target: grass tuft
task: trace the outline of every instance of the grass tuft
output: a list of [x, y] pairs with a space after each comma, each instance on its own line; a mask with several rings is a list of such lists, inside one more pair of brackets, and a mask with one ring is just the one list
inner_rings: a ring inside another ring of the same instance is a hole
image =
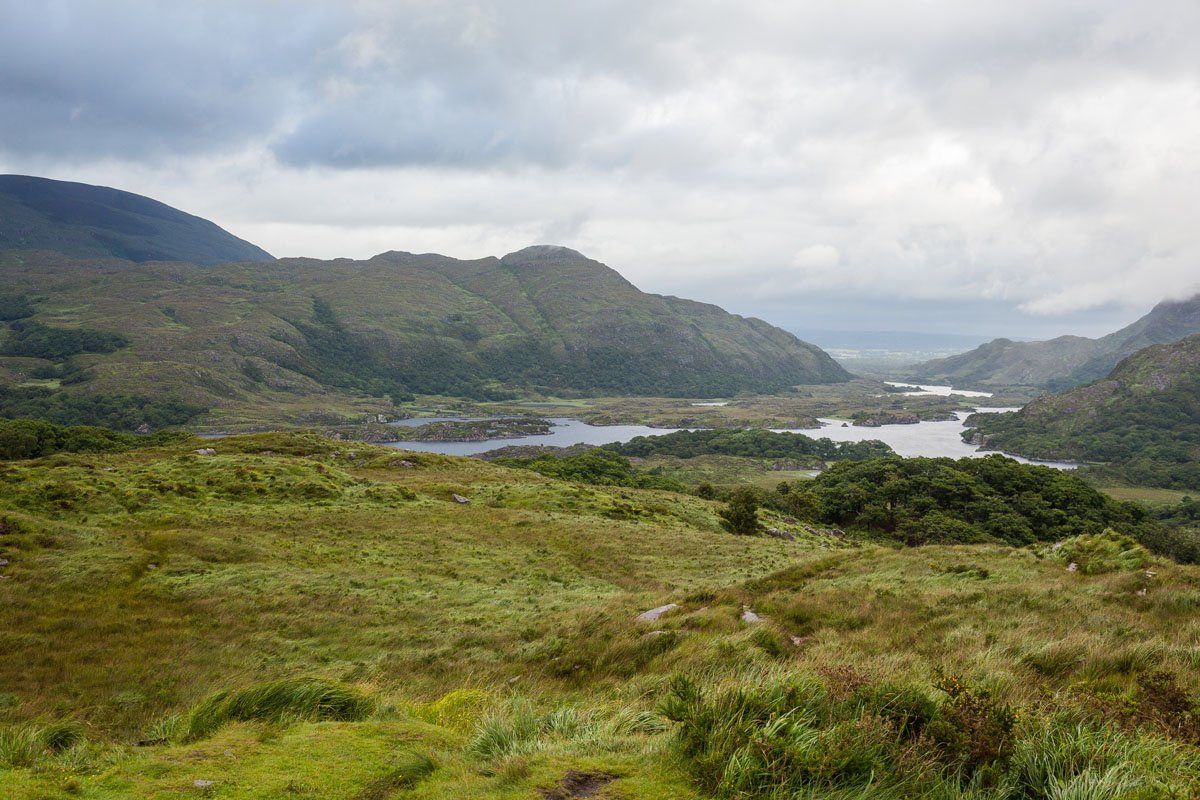
[[223, 690], [214, 694], [194, 706], [181, 722], [164, 722], [160, 731], [172, 740], [193, 741], [208, 737], [227, 723], [238, 721], [258, 721], [274, 723], [297, 721], [360, 721], [374, 712], [374, 702], [356, 689], [338, 684], [312, 679], [275, 681], [236, 691]]

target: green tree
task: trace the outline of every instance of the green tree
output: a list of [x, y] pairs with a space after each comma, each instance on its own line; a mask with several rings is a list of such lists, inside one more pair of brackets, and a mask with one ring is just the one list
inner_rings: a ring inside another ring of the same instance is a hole
[[753, 535], [759, 533], [762, 527], [757, 514], [760, 503], [756, 493], [746, 488], [741, 488], [734, 491], [730, 496], [727, 506], [719, 511], [722, 526], [728, 531], [736, 535]]

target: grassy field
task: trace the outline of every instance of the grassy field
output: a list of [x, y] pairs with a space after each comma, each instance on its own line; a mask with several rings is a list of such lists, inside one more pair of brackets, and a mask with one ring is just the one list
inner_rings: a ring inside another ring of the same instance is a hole
[[704, 483], [720, 486], [732, 486], [748, 484], [772, 489], [782, 481], [804, 480], [813, 477], [820, 465], [819, 460], [813, 459], [813, 463], [808, 465], [799, 464], [797, 460], [761, 459], [719, 455], [706, 455], [685, 459], [669, 456], [654, 456], [637, 461], [638, 468], [677, 479], [685, 484], [694, 486]]
[[[332, 441], [310, 434], [272, 434], [219, 440], [214, 455], [193, 454], [196, 443], [110, 455], [63, 455], [0, 465], [0, 642], [0, 796], [18, 798], [323, 798], [578, 797], [633, 798], [766, 797], [803, 751], [822, 765], [795, 791], [806, 797], [1189, 797], [1200, 791], [1192, 699], [1200, 685], [1200, 569], [1160, 562], [1093, 575], [1072, 571], [1052, 551], [984, 546], [901, 549], [856, 543], [815, 531], [794, 541], [728, 535], [717, 525], [717, 505], [688, 495], [576, 485], [481, 462]], [[987, 739], [993, 715], [1004, 720], [1004, 768], [966, 772], [944, 731]], [[1014, 794], [1013, 783], [1035, 759], [1052, 760], [1062, 792]], [[918, 738], [894, 720], [893, 686], [933, 718]], [[690, 731], [731, 702], [746, 729], [711, 727], [702, 752], [688, 745]], [[653, 622], [636, 621], [639, 612], [671, 602], [678, 607]], [[748, 737], [772, 748], [723, 752]], [[689, 674], [703, 688], [692, 694], [676, 676]], [[853, 771], [869, 760], [879, 779]]]
[[1185, 498], [1194, 494], [1186, 491], [1145, 487], [1102, 487], [1102, 491], [1119, 500], [1139, 502], [1149, 506], [1169, 506], [1177, 504]]

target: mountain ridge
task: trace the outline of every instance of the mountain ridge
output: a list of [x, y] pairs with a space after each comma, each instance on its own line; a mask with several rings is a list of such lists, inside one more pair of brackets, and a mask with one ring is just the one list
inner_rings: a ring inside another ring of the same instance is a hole
[[1200, 333], [1170, 344], [1151, 345], [1120, 361], [1107, 377], [1062, 393], [1042, 395], [1017, 412], [1006, 414], [977, 414], [967, 419], [971, 435], [986, 447], [1035, 458], [1068, 459], [1107, 464], [1106, 470], [1121, 479], [1170, 488], [1200, 489]]
[[0, 250], [50, 250], [78, 257], [98, 258], [115, 257], [134, 262], [156, 261], [183, 261], [205, 266], [236, 261], [270, 262], [274, 258], [264, 250], [229, 233], [212, 222], [144, 196], [109, 187], [22, 175], [0, 175]]
[[[422, 393], [502, 400], [523, 392], [610, 395], [728, 396], [741, 391], [782, 391], [799, 384], [842, 382], [851, 377], [824, 351], [762, 321], [733, 315], [709, 304], [642, 293], [615, 270], [572, 251], [538, 251], [472, 260], [394, 252], [365, 260], [278, 259], [265, 271], [260, 263], [229, 263], [201, 269], [187, 263], [81, 259], [45, 252], [0, 253], [0, 279], [24, 309], [0, 341], [0, 387], [41, 386], [58, 394], [128, 394], [181, 401], [194, 408], [283, 408], [299, 402], [310, 407], [370, 403], [382, 411], [400, 398]], [[70, 337], [74, 351], [49, 344]]]
[[1068, 389], [1102, 378], [1124, 358], [1148, 346], [1174, 342], [1200, 331], [1200, 294], [1187, 299], [1162, 301], [1138, 320], [1112, 333], [1094, 339], [1080, 336], [1067, 335], [1044, 341], [1018, 342], [1004, 338], [995, 339], [967, 352], [928, 361], [909, 368], [904, 378], [916, 381], [951, 384], [963, 387], [992, 388], [1000, 386], [1028, 386], [1056, 390]]

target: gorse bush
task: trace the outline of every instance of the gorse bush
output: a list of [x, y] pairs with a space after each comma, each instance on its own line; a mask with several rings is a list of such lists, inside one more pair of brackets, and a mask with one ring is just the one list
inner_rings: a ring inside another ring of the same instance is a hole
[[338, 721], [357, 721], [367, 718], [374, 710], [374, 702], [355, 688], [320, 680], [294, 679], [276, 681], [240, 690], [217, 692], [192, 708], [180, 722], [168, 727], [169, 738], [192, 741], [208, 737], [227, 723], [241, 721], [284, 722], [304, 720], [311, 721], [333, 720]]

